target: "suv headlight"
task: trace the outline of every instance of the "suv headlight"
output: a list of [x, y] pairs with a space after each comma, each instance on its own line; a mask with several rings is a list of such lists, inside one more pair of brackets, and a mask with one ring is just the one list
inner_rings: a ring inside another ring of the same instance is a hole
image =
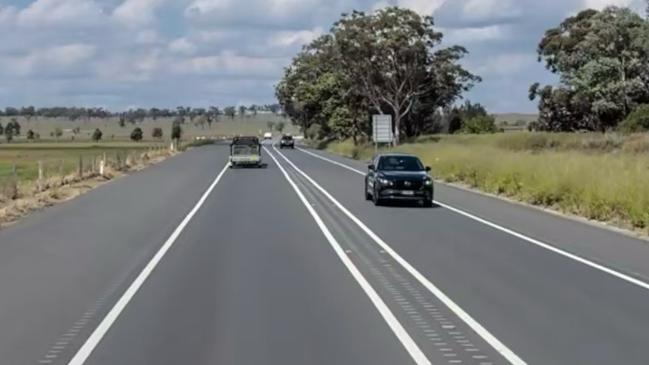
[[427, 186], [431, 186], [433, 183], [431, 178], [429, 177], [425, 177], [424, 180], [424, 185]]
[[378, 178], [379, 183], [385, 186], [392, 186], [394, 185], [393, 181], [383, 178]]

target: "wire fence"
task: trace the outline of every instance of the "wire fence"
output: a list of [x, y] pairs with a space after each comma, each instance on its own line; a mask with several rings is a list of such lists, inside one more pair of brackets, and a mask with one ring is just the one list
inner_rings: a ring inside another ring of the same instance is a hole
[[88, 179], [100, 177], [110, 178], [118, 173], [127, 171], [138, 166], [144, 165], [152, 158], [169, 153], [167, 148], [161, 147], [152, 147], [147, 150], [120, 150], [74, 155], [63, 158], [47, 158], [32, 160], [4, 161], [4, 167], [0, 169], [0, 202], [18, 199], [22, 197], [34, 195], [52, 188], [60, 187]]

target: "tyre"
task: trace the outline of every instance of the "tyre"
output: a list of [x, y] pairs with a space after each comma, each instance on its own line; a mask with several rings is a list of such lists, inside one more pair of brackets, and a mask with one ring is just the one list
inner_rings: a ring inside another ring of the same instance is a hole
[[368, 189], [367, 180], [364, 185], [364, 190], [365, 200], [368, 201], [372, 200], [372, 194], [368, 193]]
[[372, 200], [375, 206], [380, 206], [384, 203], [383, 202], [379, 197], [380, 196], [376, 188], [374, 190], [373, 189]]
[[433, 204], [432, 200], [431, 200], [426, 199], [422, 201], [423, 208], [424, 207], [426, 208], [430, 208], [434, 205]]

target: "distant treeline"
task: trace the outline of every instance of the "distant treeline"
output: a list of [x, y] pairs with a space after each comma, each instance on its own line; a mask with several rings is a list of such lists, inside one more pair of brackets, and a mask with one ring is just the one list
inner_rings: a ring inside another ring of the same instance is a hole
[[198, 117], [203, 117], [214, 119], [221, 115], [234, 118], [237, 115], [255, 115], [259, 113], [264, 113], [281, 114], [282, 110], [279, 104], [274, 104], [256, 105], [254, 104], [249, 106], [228, 106], [221, 108], [216, 106], [212, 106], [205, 108], [196, 108], [179, 106], [174, 109], [166, 108], [140, 108], [117, 112], [108, 110], [103, 108], [83, 107], [47, 107], [37, 108], [33, 106], [19, 107], [6, 107], [4, 110], [0, 108], [0, 116], [11, 117], [23, 117], [29, 119], [37, 117], [62, 118], [68, 119], [72, 121], [80, 119], [97, 118], [119, 118], [121, 122], [136, 122], [144, 120], [146, 118], [156, 119], [161, 118], [188, 118], [192, 120]]

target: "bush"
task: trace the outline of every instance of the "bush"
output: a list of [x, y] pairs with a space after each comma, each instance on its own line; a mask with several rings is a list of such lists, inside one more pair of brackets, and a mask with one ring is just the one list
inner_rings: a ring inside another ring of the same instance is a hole
[[100, 141], [103, 135], [103, 132], [98, 128], [96, 128], [92, 135], [92, 140], [96, 142]]
[[477, 116], [468, 119], [464, 121], [461, 130], [462, 133], [475, 134], [493, 133], [498, 132], [495, 123], [495, 119], [491, 116]]
[[142, 140], [143, 138], [143, 132], [141, 128], [137, 127], [132, 131], [130, 136], [131, 140], [138, 142]]
[[649, 131], [649, 104], [642, 104], [635, 109], [632, 113], [628, 115], [626, 119], [619, 124], [618, 130], [624, 133], [632, 133]]
[[158, 127], [155, 127], [152, 131], [152, 137], [155, 139], [161, 139], [163, 136], [163, 132], [162, 128]]
[[313, 124], [306, 130], [306, 134], [305, 132], [307, 138], [312, 140], [321, 139], [320, 136], [322, 128], [319, 124]]
[[180, 140], [180, 139], [182, 135], [182, 130], [181, 123], [175, 120], [172, 126], [171, 135], [172, 140], [176, 140], [176, 141]]

